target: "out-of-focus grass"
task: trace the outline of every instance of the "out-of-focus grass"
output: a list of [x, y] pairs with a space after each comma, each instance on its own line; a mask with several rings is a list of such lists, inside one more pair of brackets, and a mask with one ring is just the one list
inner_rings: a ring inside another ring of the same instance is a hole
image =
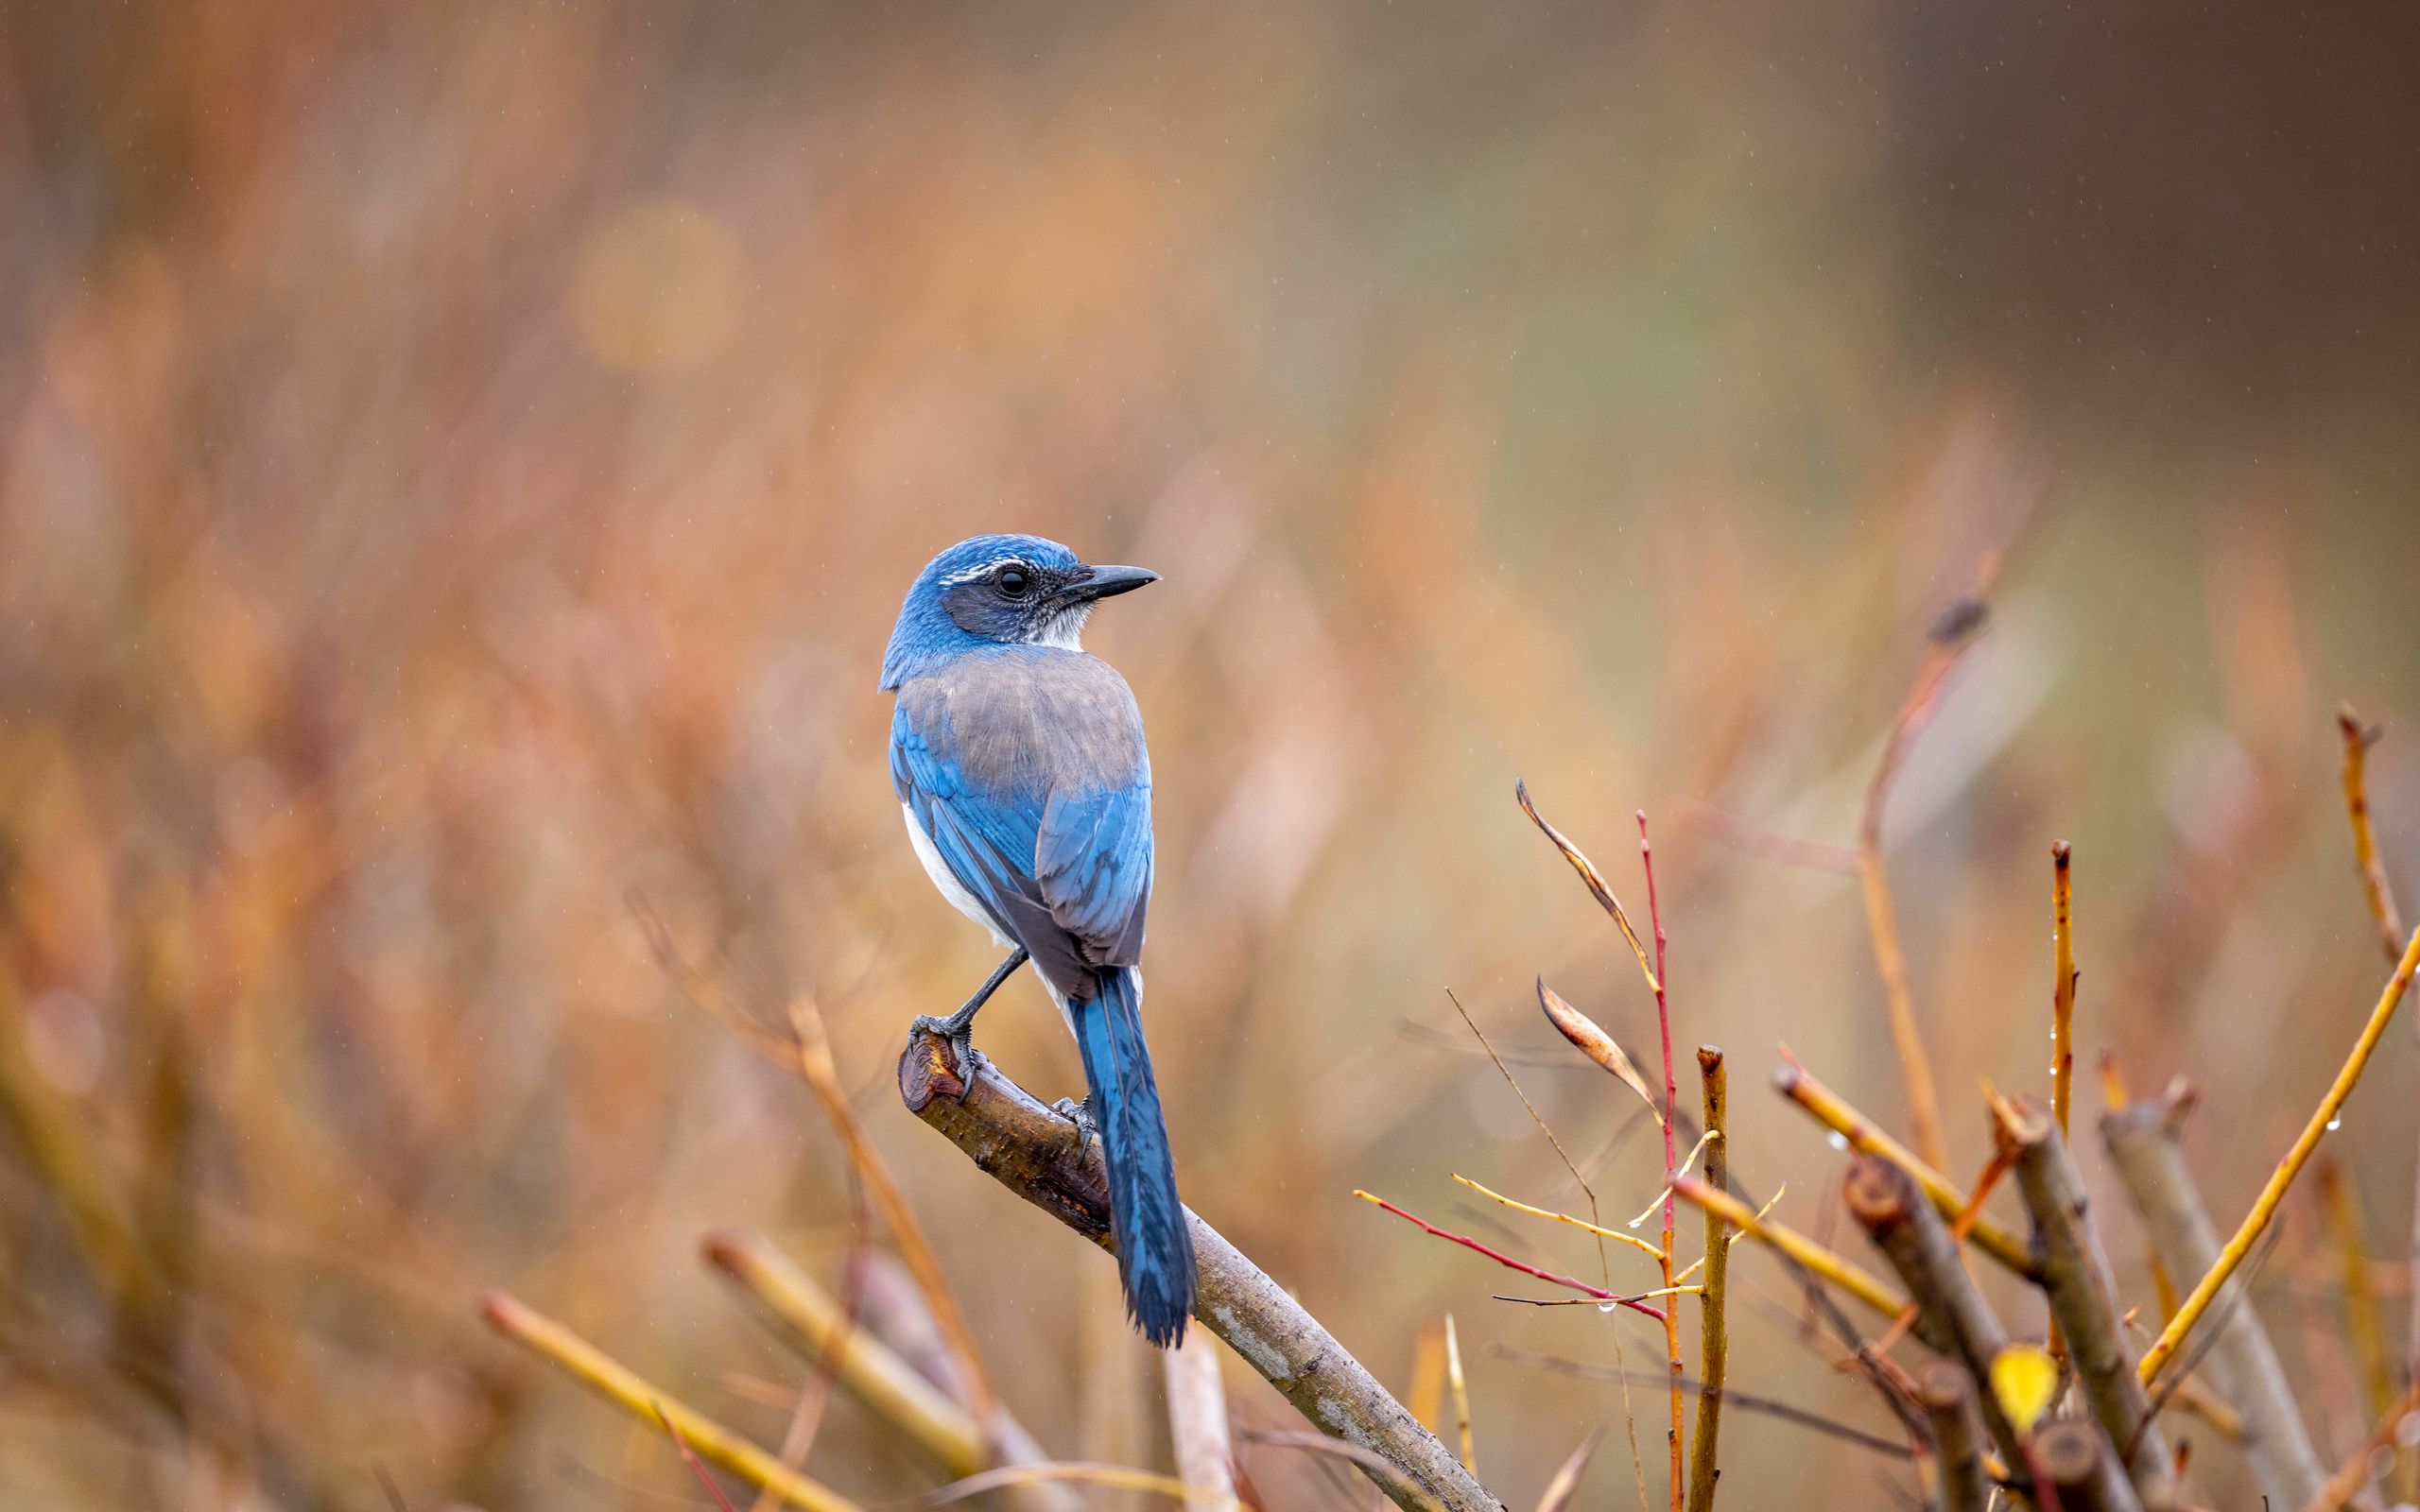
[[[2067, 305], [2026, 283], [2028, 169], [2068, 162], [2060, 141], [1961, 156], [1955, 83], [1991, 49], [1877, 13], [1809, 26], [1783, 7], [1509, 16], [1251, 6], [1209, 17], [794, 7], [292, 4], [19, 8], [0, 45], [0, 1491], [27, 1503], [375, 1505], [383, 1465], [414, 1506], [693, 1496], [672, 1452], [509, 1356], [477, 1328], [470, 1298], [508, 1286], [726, 1419], [777, 1440], [799, 1368], [749, 1329], [695, 1263], [701, 1232], [744, 1220], [828, 1264], [849, 1225], [843, 1158], [806, 1097], [693, 1010], [651, 957], [631, 900], [766, 1013], [813, 992], [871, 1130], [931, 1228], [1011, 1405], [1056, 1452], [1104, 1440], [1110, 1272], [895, 1114], [888, 1071], [908, 1017], [954, 1005], [991, 963], [901, 843], [873, 672], [901, 588], [930, 551], [977, 529], [1032, 528], [1167, 577], [1096, 623], [1152, 727], [1161, 865], [1148, 973], [1186, 1194], [1402, 1389], [1422, 1327], [1454, 1308], [1490, 1480], [1528, 1500], [1615, 1396], [1495, 1359], [1491, 1344], [1603, 1358], [1602, 1319], [1487, 1303], [1499, 1280], [1349, 1200], [1379, 1186], [1545, 1259], [1564, 1244], [1461, 1198], [1451, 1169], [1559, 1203], [1569, 1179], [1475, 1045], [1443, 998], [1457, 988], [1615, 1209], [1653, 1194], [1656, 1165], [1593, 1067], [1531, 1065], [1538, 971], [1623, 1036], [1652, 1026], [1628, 954], [1511, 804], [1516, 772], [1599, 859], [1625, 854], [1633, 807], [1657, 816], [1678, 1033], [1727, 1046], [1737, 1084], [1731, 1164], [1816, 1228], [1834, 1158], [1755, 1089], [1778, 1039], [1878, 1116], [1902, 1110], [1854, 882], [1740, 846], [1687, 804], [1840, 845], [1929, 623], [1992, 549], [2009, 553], [1995, 620], [1902, 775], [1885, 838], [1955, 1165], [1987, 1148], [1973, 1078], [2043, 1086], [2050, 978], [2044, 846], [2076, 843], [2081, 1050], [2117, 1049], [2140, 1084], [2186, 1070], [2239, 1114], [2197, 1130], [2213, 1206], [2239, 1211], [2369, 998], [2377, 964], [2334, 802], [2329, 708], [2346, 693], [2391, 730], [2369, 776], [2390, 870], [2420, 867], [2420, 530], [2404, 308], [2347, 320], [2384, 266], [2354, 248], [2273, 258], [2309, 186], [2192, 246], [2233, 276], [2165, 286], [2127, 196], [2056, 210], [2161, 317]], [[2343, 1164], [2377, 1253], [2395, 1256], [2410, 1210], [2411, 1057], [2398, 1038], [2348, 1113]], [[1734, 1382], [1850, 1417], [1869, 1409], [1799, 1342], [1789, 1288], [1745, 1251], [1734, 1275]], [[1743, 1418], [1724, 1433], [1726, 1499], [1875, 1472], [1850, 1452]], [[927, 1485], [900, 1446], [836, 1404], [812, 1469], [870, 1499]], [[985, 1017], [984, 1046], [1037, 1087], [1077, 1079], [1056, 1019], [1024, 988]], [[2295, 1359], [2331, 1450], [2362, 1434], [2348, 1367], [2315, 1328]], [[2297, 1315], [2324, 1319], [2333, 1272], [2306, 1212], [2265, 1280]], [[1245, 1448], [1272, 1506], [1336, 1499], [1325, 1465]], [[2308, 150], [2353, 200], [2405, 169], [2332, 152], [2323, 111]], [[2326, 71], [2241, 103], [2261, 123], [2325, 91]], [[2372, 196], [2390, 251], [2417, 197]], [[1630, 1466], [1605, 1453], [1584, 1495], [1627, 1494]], [[2048, 94], [2067, 60], [2011, 43]], [[2361, 39], [2320, 37], [2318, 60], [2352, 70]], [[1285, 1411], [1236, 1383], [1248, 1423]]]

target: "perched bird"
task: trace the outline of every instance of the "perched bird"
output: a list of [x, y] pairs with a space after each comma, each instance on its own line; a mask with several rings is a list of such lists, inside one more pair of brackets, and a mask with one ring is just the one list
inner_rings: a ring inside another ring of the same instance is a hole
[[1142, 1028], [1140, 955], [1153, 868], [1150, 763], [1138, 707], [1115, 669], [1080, 649], [1080, 633], [1097, 602], [1157, 580], [1142, 568], [1085, 565], [1065, 545], [1028, 535], [991, 535], [967, 540], [935, 557], [910, 586], [884, 659], [880, 687], [897, 693], [890, 747], [890, 770], [913, 847], [941, 893], [1011, 953], [957, 1014], [916, 1023], [946, 1037], [968, 1073], [975, 1013], [1028, 957], [1076, 1036], [1090, 1094], [1079, 1117], [1098, 1133], [1106, 1161], [1119, 1274], [1129, 1316], [1155, 1345], [1178, 1342], [1195, 1299], [1196, 1264], [1175, 1183], [1168, 1134]]

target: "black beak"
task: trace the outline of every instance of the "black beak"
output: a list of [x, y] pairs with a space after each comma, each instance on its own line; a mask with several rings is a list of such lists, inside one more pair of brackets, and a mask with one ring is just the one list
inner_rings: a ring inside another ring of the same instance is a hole
[[1159, 575], [1146, 569], [1129, 566], [1089, 566], [1080, 570], [1081, 576], [1070, 582], [1065, 591], [1069, 596], [1080, 601], [1092, 601], [1124, 593], [1159, 580]]

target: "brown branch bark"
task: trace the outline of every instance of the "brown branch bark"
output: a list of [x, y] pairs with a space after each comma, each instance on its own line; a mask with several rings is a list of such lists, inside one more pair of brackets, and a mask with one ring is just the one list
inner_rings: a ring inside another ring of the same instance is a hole
[[[2325, 1478], [2276, 1354], [2238, 1277], [2222, 1292], [2205, 1365], [2220, 1393], [2239, 1413], [2245, 1428], [2244, 1451], [2262, 1489], [2273, 1506], [2303, 1506], [2317, 1494]], [[2204, 1275], [2219, 1259], [2221, 1244], [2187, 1169], [2175, 1133], [2187, 1101], [2174, 1094], [2130, 1104], [2102, 1117], [2103, 1140], [2143, 1221], [2158, 1262], [2172, 1278]]]
[[1877, 1156], [1860, 1155], [1853, 1164], [1844, 1182], [1845, 1206], [1900, 1274], [1919, 1310], [1919, 1329], [1936, 1331], [1979, 1387], [1978, 1398], [1983, 1419], [2006, 1464], [2013, 1468], [2025, 1464], [2020, 1439], [1988, 1388], [1991, 1362], [2010, 1343], [2004, 1328], [1975, 1288], [1948, 1229], [1910, 1176], [1896, 1164]]
[[2061, 1512], [2142, 1512], [2143, 1504], [2098, 1430], [2084, 1421], [2053, 1423], [2042, 1429], [2034, 1442], [2035, 1463], [2057, 1492]]
[[[1409, 1512], [1502, 1512], [1501, 1503], [1302, 1306], [1200, 1217], [1187, 1211], [1200, 1276], [1196, 1316], [1266, 1379], [1321, 1432], [1374, 1454], [1391, 1469], [1384, 1475], [1356, 1457], [1388, 1497]], [[965, 1152], [981, 1170], [1097, 1245], [1110, 1248], [1108, 1188], [1098, 1141], [1080, 1145], [1075, 1125], [978, 1057], [971, 1086], [952, 1072], [943, 1041], [922, 1034], [911, 1039], [897, 1066], [901, 1094], [907, 1108]]]
[[1941, 1512], [1987, 1512], [1989, 1490], [1973, 1409], [1975, 1385], [1959, 1366], [1945, 1359], [1928, 1363], [1916, 1376], [1917, 1391], [1930, 1427], [1935, 1452], [1936, 1498]]
[[2016, 1182], [2034, 1223], [2034, 1242], [2045, 1291], [2093, 1416], [2122, 1455], [2132, 1446], [2124, 1468], [2147, 1505], [2166, 1506], [2175, 1499], [2173, 1463], [2126, 1345], [2115, 1300], [2116, 1292], [2097, 1228], [2089, 1217], [2083, 1184], [2050, 1112], [2021, 1097], [2000, 1105], [2001, 1133], [2014, 1149]]

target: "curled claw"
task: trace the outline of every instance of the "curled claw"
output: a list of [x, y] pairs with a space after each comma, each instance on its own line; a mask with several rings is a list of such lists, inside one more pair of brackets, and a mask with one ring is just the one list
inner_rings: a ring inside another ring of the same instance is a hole
[[1080, 1160], [1087, 1155], [1098, 1133], [1098, 1125], [1090, 1108], [1089, 1100], [1080, 1103], [1063, 1096], [1052, 1105], [1053, 1109], [1074, 1124], [1077, 1130], [1078, 1155]]

